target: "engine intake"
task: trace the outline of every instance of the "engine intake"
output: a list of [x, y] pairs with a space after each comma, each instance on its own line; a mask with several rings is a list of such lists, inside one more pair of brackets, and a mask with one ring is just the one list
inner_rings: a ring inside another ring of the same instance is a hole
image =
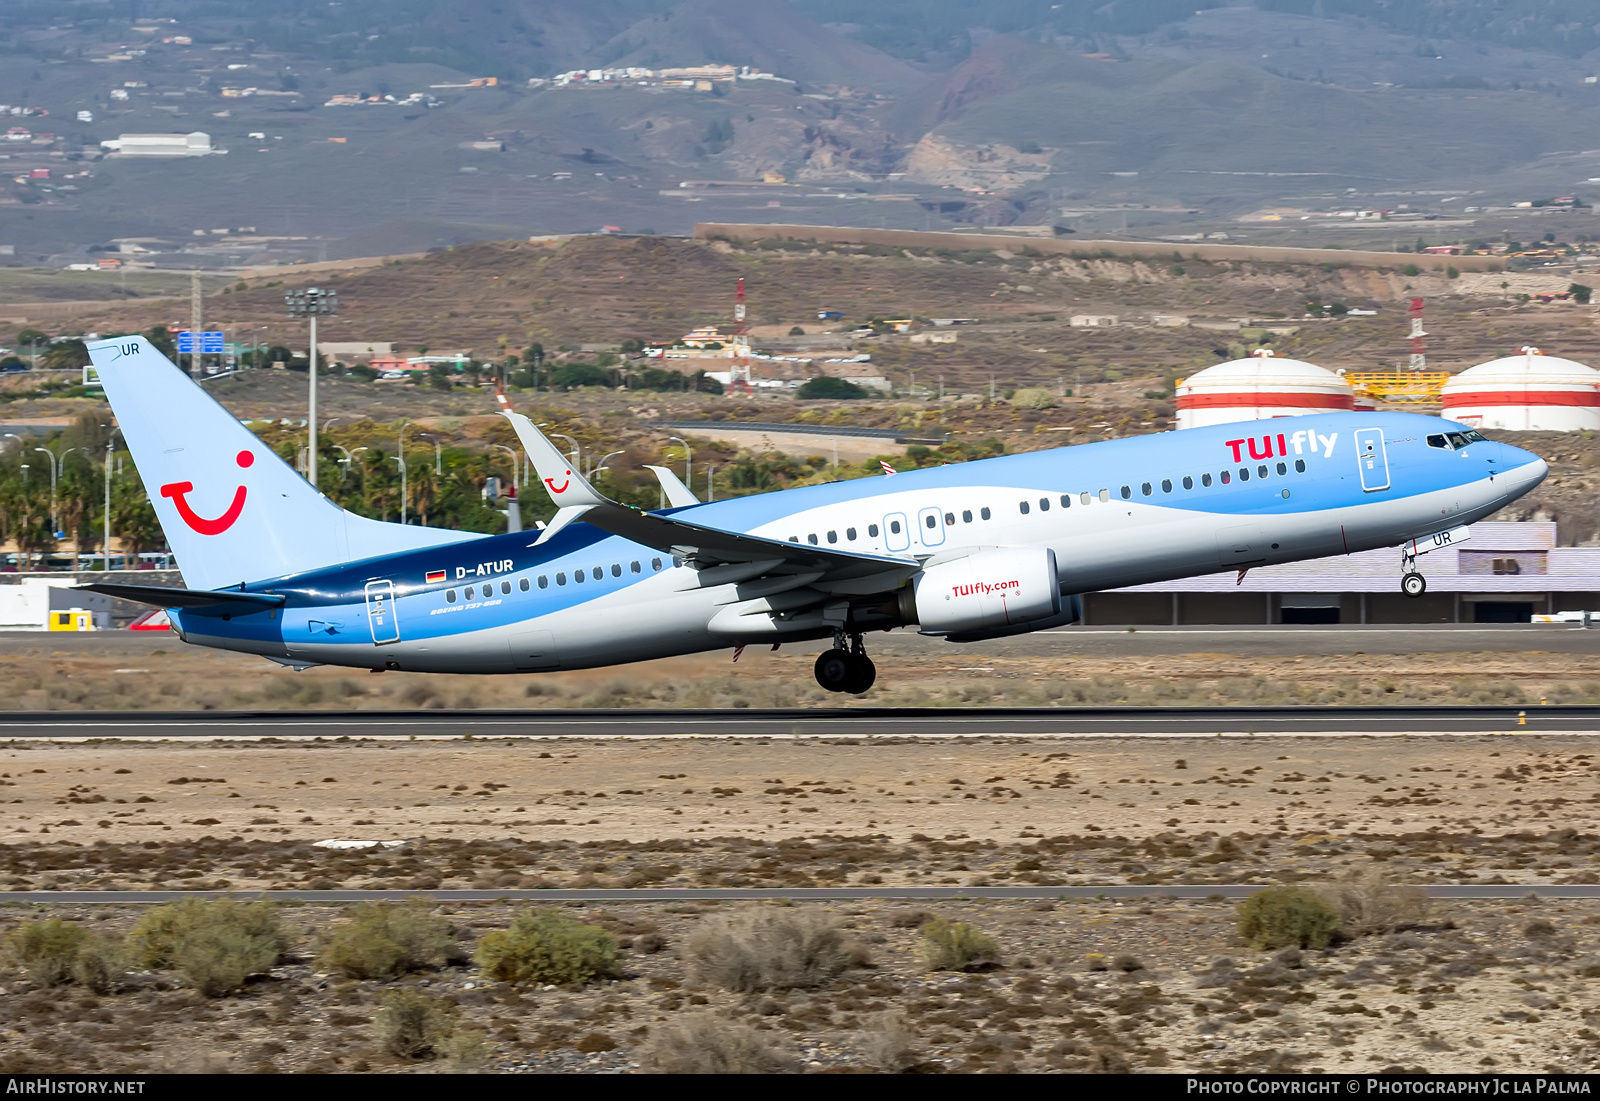
[[906, 617], [919, 625], [919, 634], [946, 635], [1009, 627], [1049, 619], [1061, 614], [1062, 606], [1054, 552], [1046, 547], [986, 549], [965, 557], [931, 565], [913, 577]]

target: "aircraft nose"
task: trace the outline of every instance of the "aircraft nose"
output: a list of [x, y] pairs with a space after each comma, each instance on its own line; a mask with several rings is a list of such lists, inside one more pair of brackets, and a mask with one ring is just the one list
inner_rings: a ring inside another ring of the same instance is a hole
[[1549, 465], [1543, 458], [1527, 450], [1502, 444], [1498, 465], [1506, 478], [1516, 486], [1515, 493], [1524, 493], [1539, 485], [1549, 473]]

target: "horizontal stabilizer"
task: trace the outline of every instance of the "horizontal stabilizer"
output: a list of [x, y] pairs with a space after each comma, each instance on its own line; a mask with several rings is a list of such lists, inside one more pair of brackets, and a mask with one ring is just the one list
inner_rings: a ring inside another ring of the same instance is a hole
[[195, 590], [169, 587], [93, 582], [74, 586], [78, 589], [165, 608], [193, 609], [214, 608], [226, 605], [239, 605], [254, 611], [282, 605], [287, 600], [284, 595], [236, 591]]

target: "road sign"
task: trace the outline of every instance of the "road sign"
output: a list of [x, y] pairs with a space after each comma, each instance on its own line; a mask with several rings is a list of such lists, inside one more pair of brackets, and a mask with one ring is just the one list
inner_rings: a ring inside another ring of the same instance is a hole
[[190, 331], [179, 331], [175, 334], [177, 339], [177, 350], [179, 354], [192, 354], [196, 351], [195, 346], [195, 334]]
[[205, 331], [200, 334], [201, 340], [201, 346], [200, 350], [202, 354], [222, 354], [225, 349], [225, 333], [221, 331]]

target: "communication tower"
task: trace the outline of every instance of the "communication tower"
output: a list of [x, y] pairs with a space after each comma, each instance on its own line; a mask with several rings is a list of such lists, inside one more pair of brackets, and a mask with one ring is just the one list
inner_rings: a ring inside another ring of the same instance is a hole
[[728, 392], [748, 395], [752, 392], [749, 356], [749, 340], [747, 332], [745, 290], [745, 279], [740, 277], [737, 283], [734, 312], [734, 329], [731, 340], [732, 360]]
[[1416, 372], [1426, 371], [1426, 361], [1423, 338], [1427, 335], [1423, 328], [1422, 315], [1424, 300], [1420, 298], [1411, 298], [1410, 303], [1410, 315], [1411, 327], [1410, 331], [1411, 349], [1409, 361], [1409, 370]]

